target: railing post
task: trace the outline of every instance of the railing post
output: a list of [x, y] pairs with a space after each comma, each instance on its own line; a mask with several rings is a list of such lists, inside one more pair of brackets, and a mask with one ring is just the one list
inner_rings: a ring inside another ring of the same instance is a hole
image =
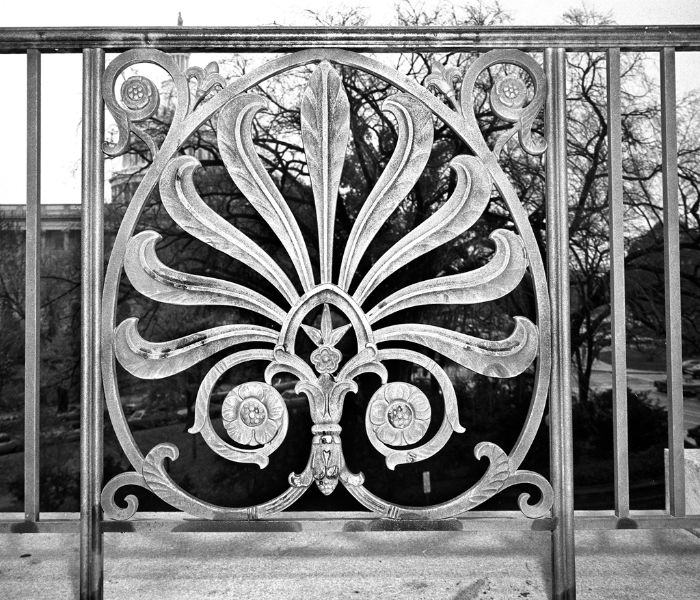
[[82, 303], [81, 326], [81, 515], [80, 600], [101, 600], [103, 593], [103, 559], [100, 498], [102, 480], [103, 442], [103, 400], [100, 372], [100, 318], [103, 253], [104, 164], [102, 150], [104, 131], [104, 120], [101, 84], [104, 70], [104, 51], [97, 49], [85, 49], [83, 53], [82, 225], [81, 299]]
[[607, 54], [607, 63], [608, 173], [609, 233], [610, 257], [610, 283], [613, 407], [613, 421], [615, 508], [616, 515], [623, 518], [629, 516], [629, 478], [626, 353], [626, 317], [624, 243], [624, 213], [622, 168], [621, 93], [620, 48], [610, 48]]
[[552, 533], [552, 562], [553, 596], [554, 600], [575, 600], [575, 578], [573, 498], [573, 460], [570, 376], [571, 347], [570, 340], [570, 310], [567, 170], [566, 147], [566, 54], [563, 48], [545, 50], [545, 69], [548, 83], [546, 117], [546, 136], [548, 145], [546, 157], [547, 195], [547, 240], [548, 272], [552, 310], [552, 333], [553, 353], [550, 400], [551, 480], [554, 492], [553, 516], [555, 520], [555, 527]]
[[40, 414], [40, 346], [39, 342], [40, 308], [40, 263], [41, 229], [40, 224], [41, 90], [41, 53], [30, 49], [27, 53], [27, 140], [26, 205], [25, 338], [25, 449], [24, 512], [26, 520], [34, 522], [39, 520], [40, 506], [40, 432], [39, 428]]
[[675, 48], [664, 48], [661, 53], [662, 166], [663, 200], [665, 304], [667, 395], [669, 446], [668, 470], [670, 514], [674, 516], [685, 516], [684, 411], [682, 357], [682, 339], [679, 216], [678, 189], [678, 160], [676, 114]]

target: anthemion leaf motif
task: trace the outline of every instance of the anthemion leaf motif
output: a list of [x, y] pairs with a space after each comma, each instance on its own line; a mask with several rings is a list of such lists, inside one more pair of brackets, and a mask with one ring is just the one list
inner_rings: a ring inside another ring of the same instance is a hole
[[288, 205], [262, 164], [253, 145], [252, 136], [252, 121], [258, 111], [266, 106], [265, 98], [251, 94], [245, 94], [231, 100], [222, 110], [218, 120], [217, 138], [222, 159], [236, 185], [269, 225], [289, 253], [293, 263], [297, 267], [303, 290], [308, 290], [314, 286], [313, 272], [307, 248], [297, 223]]
[[199, 162], [192, 157], [184, 156], [173, 159], [166, 167], [160, 180], [160, 191], [163, 204], [174, 221], [186, 231], [211, 246], [246, 264], [271, 281], [284, 295], [290, 303], [294, 303], [299, 296], [292, 283], [276, 262], [273, 261], [261, 247], [205, 204], [199, 196], [193, 183], [193, 171], [199, 167]]
[[352, 278], [362, 257], [370, 243], [386, 220], [411, 190], [422, 173], [428, 160], [433, 142], [433, 123], [431, 114], [421, 102], [407, 94], [397, 94], [384, 102], [383, 108], [397, 119], [398, 138], [396, 147], [391, 158], [357, 216], [347, 241], [340, 272], [338, 284], [343, 289], [349, 289]]
[[331, 282], [334, 228], [338, 191], [349, 138], [349, 103], [340, 77], [328, 61], [322, 61], [310, 78], [301, 104], [301, 132], [315, 201], [319, 241], [320, 283], [327, 283]]
[[457, 175], [457, 183], [451, 196], [441, 208], [393, 246], [376, 262], [361, 282], [353, 296], [361, 306], [378, 284], [407, 263], [449, 241], [468, 230], [482, 214], [489, 200], [492, 181], [484, 165], [478, 158], [469, 156], [459, 156], [452, 160], [451, 165]]
[[435, 278], [405, 287], [381, 301], [368, 313], [368, 319], [372, 323], [398, 311], [415, 306], [434, 304], [470, 304], [491, 301], [506, 295], [518, 285], [525, 273], [527, 265], [527, 259], [521, 238], [515, 233], [505, 230], [495, 230], [491, 236], [496, 245], [496, 250], [489, 263], [475, 270], [460, 274]]
[[505, 378], [514, 376], [520, 373], [531, 364], [537, 354], [538, 342], [538, 334], [536, 326], [530, 321], [522, 317], [515, 317], [516, 326], [513, 332], [508, 338], [499, 341], [485, 340], [439, 327], [421, 324], [399, 324], [375, 331], [375, 338], [378, 343], [391, 341], [414, 342], [436, 351], [468, 369], [486, 376]]
[[341, 340], [344, 335], [352, 326], [350, 323], [346, 325], [342, 326], [333, 330], [330, 335], [329, 341], [329, 345], [333, 346], [337, 344]]
[[[131, 518], [138, 507], [134, 496], [128, 496], [125, 508], [115, 504], [116, 493], [124, 484], [145, 486], [173, 506], [202, 518], [257, 519], [285, 510], [313, 484], [326, 496], [342, 484], [363, 506], [384, 518], [434, 519], [460, 516], [508, 486], [525, 483], [541, 490], [540, 500], [532, 505], [524, 494], [517, 501], [524, 515], [534, 518], [544, 516], [552, 505], [552, 488], [542, 476], [518, 469], [533, 440], [544, 409], [550, 365], [550, 309], [542, 262], [525, 212], [481, 134], [471, 107], [473, 83], [486, 67], [503, 62], [524, 67], [538, 87], [544, 80], [532, 58], [516, 52], [486, 53], [465, 74], [456, 112], [415, 83], [371, 58], [336, 49], [306, 51], [277, 59], [225, 88], [207, 102], [190, 105], [185, 74], [175, 72], [174, 62], [154, 49], [124, 54], [109, 65], [110, 83], [140, 58], [164, 66], [178, 84], [178, 114], [171, 130], [140, 185], [119, 231], [105, 279], [103, 370], [105, 393], [115, 431], [136, 472], [119, 474], [104, 487], [102, 502], [108, 517]], [[292, 414], [272, 377], [294, 378], [294, 393], [307, 397], [312, 425], [311, 453], [303, 471], [289, 474], [289, 489], [269, 501], [239, 509], [216, 506], [195, 498], [171, 480], [164, 463], [179, 456], [174, 444], [159, 444], [144, 456], [132, 436], [120, 402], [115, 362], [137, 378], [158, 379], [174, 375], [220, 353], [200, 384], [191, 434], [201, 436], [212, 451], [227, 460], [265, 467], [284, 442]], [[459, 421], [459, 399], [445, 360], [488, 377], [510, 378], [526, 371], [537, 357], [532, 403], [520, 436], [510, 454], [488, 441], [475, 446], [475, 456], [490, 461], [482, 477], [454, 498], [431, 506], [401, 506], [377, 496], [364, 487], [364, 475], [350, 471], [344, 459], [341, 419], [347, 394], [357, 394], [352, 409], [361, 401], [358, 376], [373, 376], [380, 384], [365, 408], [367, 438], [391, 470], [436, 455], [453, 435], [466, 431]], [[402, 91], [387, 99], [382, 108], [396, 122], [397, 144], [389, 160], [358, 213], [345, 246], [337, 282], [332, 279], [336, 207], [349, 138], [350, 105], [341, 78], [329, 61], [377, 76]], [[317, 61], [300, 102], [301, 133], [316, 210], [318, 255], [308, 249], [292, 211], [255, 150], [252, 133], [255, 119], [266, 100], [249, 91], [270, 77]], [[218, 117], [217, 142], [225, 166], [236, 186], [260, 215], [288, 253], [301, 285], [255, 242], [213, 210], [200, 198], [192, 177], [200, 162], [190, 156], [176, 156], [183, 142], [200, 124]], [[161, 236], [152, 230], [134, 234], [146, 198], [157, 184], [164, 208], [181, 228], [207, 245], [249, 266], [278, 290], [288, 305], [281, 306], [246, 284], [181, 272], [160, 262], [156, 246]], [[438, 210], [396, 242], [376, 261], [351, 293], [354, 277], [378, 232], [415, 186], [425, 168], [433, 145], [434, 115], [466, 143], [468, 150], [450, 160], [456, 176], [454, 191]], [[493, 190], [506, 202], [517, 231], [495, 230], [491, 236], [495, 250], [486, 264], [472, 271], [430, 278], [384, 294], [372, 307], [363, 308], [369, 298], [378, 296], [386, 279], [411, 262], [468, 231], [483, 214]], [[232, 321], [253, 313], [272, 322], [270, 327], [233, 322], [162, 342], [146, 341], [138, 331], [138, 318], [128, 318], [115, 327], [122, 266], [135, 290], [153, 301], [179, 305], [233, 307]], [[514, 330], [489, 340], [425, 323], [396, 323], [401, 310], [430, 305], [461, 305], [490, 302], [513, 292], [528, 270], [532, 275], [538, 322], [514, 315]], [[211, 423], [210, 404], [214, 388], [235, 369], [249, 362], [263, 363], [264, 381], [243, 381], [225, 395], [221, 420], [230, 444]], [[410, 381], [392, 381], [387, 364], [398, 360], [428, 372], [440, 393], [431, 395]], [[453, 70], [446, 66], [442, 77], [430, 77], [457, 107]], [[316, 347], [308, 356], [295, 347], [302, 329]], [[533, 119], [539, 109], [519, 97], [516, 108]], [[200, 79], [221, 84], [212, 67], [195, 74]], [[108, 96], [110, 109], [120, 114], [112, 91]], [[375, 325], [391, 315], [391, 325], [375, 329]], [[431, 421], [437, 413], [443, 416], [437, 428]], [[532, 103], [543, 98], [539, 87]]]
[[157, 257], [155, 246], [162, 236], [152, 231], [145, 231], [136, 235], [129, 241], [124, 262], [125, 271], [133, 287], [145, 296], [159, 302], [184, 305], [224, 305], [251, 310], [281, 324], [284, 318], [284, 312], [276, 305], [261, 294], [237, 284], [219, 279], [179, 272], [164, 265]]
[[227, 325], [214, 328], [166, 342], [150, 342], [143, 339], [137, 331], [138, 318], [130, 318], [125, 320], [115, 329], [114, 340], [116, 356], [122, 366], [132, 375], [147, 379], [159, 379], [182, 371], [223, 349], [239, 344], [252, 342], [273, 343], [278, 339], [276, 332], [267, 328], [254, 325]]
[[312, 341], [318, 346], [323, 345], [323, 338], [321, 332], [317, 329], [313, 327], [306, 325], [302, 324], [302, 328], [307, 334]]

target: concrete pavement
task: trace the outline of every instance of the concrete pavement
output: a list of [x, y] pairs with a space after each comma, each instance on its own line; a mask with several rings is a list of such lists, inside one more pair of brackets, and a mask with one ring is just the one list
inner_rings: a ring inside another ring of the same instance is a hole
[[[241, 533], [105, 534], [105, 599], [168, 599], [303, 600], [324, 599], [439, 600], [544, 599], [550, 598], [549, 536], [547, 532], [386, 532], [332, 534], [310, 533], [279, 534]], [[700, 538], [687, 531], [622, 530], [577, 532], [578, 600], [697, 600], [700, 596]], [[0, 597], [5, 600], [77, 599], [78, 573], [78, 540], [76, 535], [40, 534], [0, 535]]]

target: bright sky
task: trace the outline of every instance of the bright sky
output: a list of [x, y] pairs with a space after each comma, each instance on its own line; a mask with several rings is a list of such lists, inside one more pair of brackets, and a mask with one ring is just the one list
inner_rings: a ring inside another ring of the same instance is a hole
[[[239, 26], [272, 24], [301, 25], [310, 23], [309, 11], [332, 11], [355, 6], [364, 7], [371, 26], [391, 23], [395, 0], [266, 0], [255, 2], [199, 0], [195, 2], [176, 0], [123, 1], [118, 3], [89, 0], [59, 2], [43, 0], [17, 3], [3, 6], [0, 27], [92, 26], [158, 26], [175, 25], [178, 11], [182, 11], [185, 24], [194, 26], [221, 25]], [[42, 62], [42, 203], [71, 203], [80, 201], [81, 57], [74, 55], [44, 55]], [[512, 18], [512, 25], [554, 25], [562, 23], [562, 14], [573, 6], [585, 6], [604, 13], [610, 11], [618, 24], [700, 24], [700, 0], [588, 0], [584, 3], [574, 0], [501, 0], [500, 5]], [[7, 88], [0, 101], [5, 141], [0, 147], [0, 204], [25, 202], [26, 109], [25, 104], [26, 69], [24, 56], [0, 55], [0, 71], [6, 84], [11, 82], [14, 94], [10, 95]], [[679, 54], [677, 61], [678, 95], [700, 86], [700, 55], [696, 53]], [[426, 0], [422, 3], [427, 7], [444, 4], [435, 0]]]

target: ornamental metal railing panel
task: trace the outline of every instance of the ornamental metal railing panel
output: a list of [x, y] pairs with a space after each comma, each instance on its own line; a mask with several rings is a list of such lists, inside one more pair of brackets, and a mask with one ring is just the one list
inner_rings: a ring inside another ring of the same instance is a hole
[[[526, 215], [496, 158], [515, 133], [529, 152], [543, 154], [545, 145], [531, 138], [530, 126], [545, 101], [544, 73], [534, 59], [518, 51], [495, 51], [482, 55], [462, 77], [448, 69], [427, 78], [427, 84], [445, 94], [450, 104], [377, 61], [351, 52], [324, 49], [305, 51], [268, 62], [225, 87], [217, 72], [180, 71], [171, 57], [156, 50], [132, 50], [112, 61], [105, 74], [105, 102], [120, 127], [119, 140], [105, 149], [115, 154], [124, 149], [131, 132], [144, 138], [154, 157], [125, 214], [107, 267], [102, 308], [102, 373], [109, 412], [116, 433], [136, 472], [116, 476], [104, 489], [101, 503], [108, 517], [128, 518], [136, 511], [135, 502], [121, 510], [112, 499], [120, 485], [143, 485], [175, 507], [201, 518], [263, 518], [289, 508], [313, 483], [327, 496], [340, 484], [376, 516], [392, 518], [448, 518], [463, 514], [510, 485], [529, 482], [540, 488], [540, 501], [531, 506], [523, 496], [519, 506], [529, 517], [543, 517], [552, 506], [552, 488], [542, 475], [519, 469], [542, 418], [550, 373], [550, 309], [543, 263]], [[401, 506], [378, 497], [365, 487], [363, 474], [351, 472], [344, 459], [340, 421], [347, 395], [357, 391], [356, 377], [373, 372], [382, 382], [366, 407], [366, 432], [373, 447], [385, 456], [388, 469], [424, 460], [440, 451], [452, 435], [466, 431], [459, 422], [456, 392], [444, 369], [427, 354], [399, 347], [407, 342], [426, 348], [473, 372], [502, 379], [516, 376], [538, 359], [531, 406], [517, 444], [509, 454], [488, 440], [475, 447], [475, 456], [488, 459], [489, 467], [480, 479], [455, 498], [435, 506]], [[289, 489], [265, 503], [233, 509], [202, 502], [175, 484], [162, 464], [179, 456], [176, 445], [160, 443], [143, 456], [131, 435], [119, 397], [116, 363], [139, 379], [170, 377], [225, 349], [232, 350], [209, 369], [198, 390], [191, 434], [200, 434], [214, 452], [230, 461], [267, 466], [284, 440], [290, 418], [282, 395], [272, 384], [275, 374], [291, 374], [297, 381], [295, 390], [308, 399], [313, 426], [310, 458], [303, 472], [289, 474]], [[394, 153], [356, 216], [337, 269], [333, 265], [338, 192], [350, 135], [349, 102], [336, 65], [349, 66], [377, 76], [401, 90], [386, 100], [383, 109], [397, 120], [398, 140]], [[318, 242], [310, 253], [296, 219], [254, 148], [251, 127], [266, 100], [249, 90], [272, 76], [309, 64], [318, 64], [307, 80], [300, 106], [301, 136], [313, 194]], [[192, 177], [201, 164], [194, 156], [178, 156], [179, 144], [217, 114], [217, 147], [234, 184], [267, 223], [291, 257], [298, 285], [262, 247], [205, 204]], [[449, 161], [457, 179], [450, 197], [434, 214], [401, 237], [354, 283], [357, 267], [375, 236], [417, 182], [426, 165], [433, 143], [434, 115], [451, 127], [473, 154], [460, 154]], [[282, 293], [281, 303], [237, 282], [180, 272], [164, 265], [158, 258], [159, 233], [148, 230], [133, 235], [146, 198], [157, 184], [164, 208], [182, 230], [253, 269]], [[491, 234], [497, 248], [490, 261], [478, 270], [420, 281], [370, 302], [372, 292], [395, 271], [469, 230], [486, 208], [494, 187], [507, 204], [519, 233], [498, 229]], [[121, 269], [138, 292], [154, 301], [186, 305], [224, 305], [252, 311], [275, 323], [269, 327], [239, 323], [210, 328], [171, 341], [151, 342], [140, 337], [137, 316], [115, 323]], [[513, 332], [503, 340], [489, 340], [422, 323], [381, 324], [387, 317], [410, 307], [490, 302], [511, 292], [529, 269], [535, 282], [538, 322], [515, 315]], [[492, 110], [511, 125], [489, 149], [479, 130], [472, 104], [475, 79], [489, 66], [505, 62], [523, 67], [534, 81], [534, 97], [528, 102], [526, 85], [514, 75], [498, 81], [490, 95]], [[174, 80], [178, 108], [160, 148], [138, 126], [157, 110], [159, 93], [150, 81], [136, 75], [122, 82], [120, 103], [114, 96], [115, 81], [128, 66], [145, 61], [162, 66]], [[422, 390], [410, 383], [390, 380], [385, 363], [399, 360], [421, 366], [438, 381], [444, 406], [441, 427], [427, 439], [432, 405]], [[216, 383], [230, 370], [251, 360], [265, 363], [264, 380], [237, 385], [223, 400], [222, 414], [227, 440], [216, 432], [210, 419], [210, 398]], [[306, 360], [297, 353], [297, 336], [307, 335], [316, 347]], [[346, 357], [336, 347], [345, 335], [356, 337], [356, 352]], [[303, 322], [316, 307], [323, 307], [319, 327]], [[192, 100], [187, 75], [198, 83]], [[253, 345], [250, 350], [234, 351], [242, 344]], [[331, 313], [344, 324], [334, 327]]]
[[[253, 33], [244, 29], [80, 30], [0, 30], [0, 52], [28, 52], [28, 162], [26, 226], [25, 515], [2, 515], [1, 531], [81, 531], [81, 598], [101, 598], [103, 531], [177, 530], [256, 531], [304, 530], [305, 521], [330, 530], [543, 528], [552, 532], [554, 598], [575, 598], [574, 527], [698, 527], [700, 516], [685, 516], [678, 220], [670, 217], [678, 204], [674, 49], [700, 49], [699, 27], [512, 29], [271, 29]], [[41, 51], [83, 51], [83, 102], [81, 516], [39, 513], [39, 329], [38, 280]], [[606, 51], [608, 76], [610, 248], [614, 430], [615, 511], [573, 514], [570, 366], [570, 303], [566, 149], [566, 48]], [[630, 511], [626, 392], [624, 268], [620, 112], [620, 49], [659, 50], [662, 69], [663, 179], [669, 406], [669, 510], [657, 512]], [[307, 404], [311, 422], [309, 456], [304, 468], [288, 474], [287, 490], [267, 501], [228, 507], [200, 499], [175, 482], [168, 469], [181, 450], [168, 440], [145, 451], [137, 444], [121, 403], [120, 371], [146, 383], [177, 375], [206, 360], [212, 363], [198, 385], [191, 433], [226, 461], [265, 468], [278, 458], [294, 416], [276, 382], [283, 375]], [[447, 362], [490, 378], [510, 379], [530, 370], [533, 390], [519, 436], [509, 451], [486, 439], [472, 449], [486, 470], [451, 499], [409, 507], [375, 494], [360, 465], [349, 468], [345, 452], [356, 440], [345, 436], [340, 422], [347, 411], [362, 412], [366, 439], [390, 471], [437, 456], [449, 441], [465, 432]], [[396, 129], [396, 142], [382, 171], [358, 203], [345, 240], [339, 233], [337, 204], [351, 136], [349, 103], [342, 72], [355, 69], [395, 89], [376, 112]], [[312, 202], [304, 224], [259, 155], [252, 135], [268, 102], [258, 86], [293, 71], [301, 78], [296, 129]], [[207, 204], [200, 193], [207, 180], [198, 157], [183, 152], [183, 144], [208, 122], [227, 175], [286, 253], [283, 261]], [[427, 168], [437, 126], [447, 128], [463, 146], [442, 165], [452, 173], [445, 201], [423, 220], [409, 226], [369, 259], [369, 248]], [[124, 318], [119, 294], [124, 284], [151, 302], [182, 307], [228, 307], [254, 315], [164, 341], [145, 338], [137, 314]], [[447, 274], [414, 274], [411, 284], [391, 288], [391, 276], [471, 230], [495, 198], [511, 226], [490, 231], [492, 252], [480, 267]], [[162, 256], [161, 236], [143, 221], [144, 209], [154, 199], [177, 227], [198, 244], [243, 264], [269, 286], [254, 290], [249, 279], [207, 275], [169, 266]], [[485, 337], [402, 317], [417, 307], [486, 304], [498, 301], [521, 285], [530, 286], [534, 314], [508, 314], [509, 326]], [[104, 274], [104, 156], [122, 154], [138, 138], [151, 158], [120, 222]], [[545, 156], [547, 242], [544, 258], [526, 211], [500, 161], [502, 152], [515, 146], [532, 156]], [[165, 50], [222, 50], [289, 51], [227, 83], [215, 64], [184, 69]], [[422, 83], [361, 52], [412, 51], [421, 49], [479, 52], [465, 70], [438, 64]], [[123, 76], [130, 67], [146, 63], [162, 67], [171, 83], [172, 119], [163, 137], [153, 137], [144, 125], [159, 108], [159, 87], [144, 75]], [[367, 512], [288, 511], [313, 485], [326, 497], [343, 487]], [[133, 468], [103, 482], [103, 396], [121, 449]], [[511, 65], [487, 88], [484, 101], [501, 124], [498, 135], [483, 136], [474, 106], [479, 77], [494, 65]], [[258, 364], [262, 375], [226, 390], [219, 428], [211, 420], [211, 395], [228, 372], [250, 363]], [[539, 473], [522, 468], [548, 407], [551, 473]], [[513, 485], [530, 486], [510, 512], [472, 511]], [[133, 487], [147, 489], [179, 512], [140, 513], [135, 495], [115, 499]], [[437, 383], [429, 390], [392, 373], [396, 363], [414, 365]], [[362, 381], [373, 381], [374, 390], [364, 406], [351, 402]], [[117, 140], [104, 142], [105, 106], [118, 126]], [[533, 133], [535, 119], [545, 119], [545, 138]], [[105, 49], [123, 51], [105, 67]], [[524, 51], [540, 51], [541, 61]]]

